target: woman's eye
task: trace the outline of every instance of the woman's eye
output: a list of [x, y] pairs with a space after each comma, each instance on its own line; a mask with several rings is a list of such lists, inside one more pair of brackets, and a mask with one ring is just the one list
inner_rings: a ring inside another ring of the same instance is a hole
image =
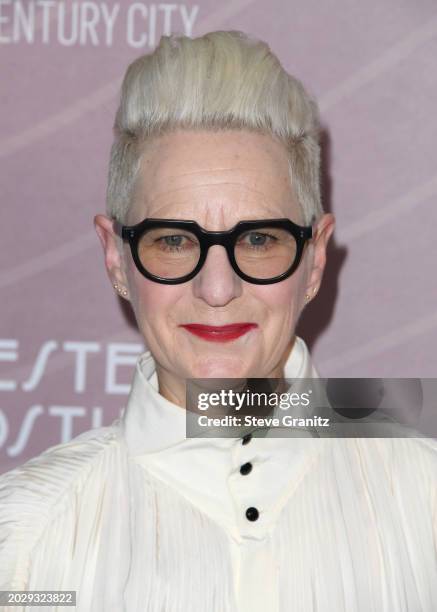
[[184, 237], [180, 235], [173, 235], [171, 236], [167, 236], [162, 239], [167, 246], [181, 246], [182, 241]]
[[182, 235], [167, 235], [169, 236], [164, 236], [157, 239], [158, 245], [165, 249], [189, 249], [195, 246], [193, 240], [190, 240], [190, 237]]
[[268, 238], [269, 237], [265, 234], [257, 233], [254, 233], [250, 234], [250, 243], [253, 245], [264, 245]]
[[267, 246], [271, 242], [275, 240], [274, 237], [264, 233], [258, 232], [249, 232], [241, 238], [244, 243], [252, 247], [263, 246]]

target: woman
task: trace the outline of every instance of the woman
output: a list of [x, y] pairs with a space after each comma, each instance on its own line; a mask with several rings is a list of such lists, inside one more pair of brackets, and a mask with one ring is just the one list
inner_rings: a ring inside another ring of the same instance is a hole
[[56, 446], [0, 478], [0, 588], [11, 590], [76, 590], [77, 610], [188, 612], [433, 611], [437, 610], [436, 519], [437, 443], [424, 439], [351, 439], [258, 437], [246, 432], [243, 437], [185, 437], [186, 379], [317, 377], [304, 342], [294, 334], [299, 315], [320, 288], [334, 218], [323, 212], [320, 201], [317, 107], [298, 80], [287, 74], [266, 45], [237, 32], [214, 32], [199, 38], [163, 37], [156, 51], [131, 63], [124, 78], [110, 162], [106, 215], [95, 216], [95, 228], [103, 247], [107, 273], [117, 293], [130, 302], [148, 350], [139, 357], [126, 410], [111, 426], [88, 431], [69, 443]]

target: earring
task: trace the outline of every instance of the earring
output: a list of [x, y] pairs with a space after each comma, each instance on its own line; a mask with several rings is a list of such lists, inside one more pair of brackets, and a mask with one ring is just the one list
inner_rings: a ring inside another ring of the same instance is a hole
[[[311, 298], [312, 297], [308, 294], [305, 294], [305, 298], [308, 302]], [[317, 290], [316, 286], [313, 290], [313, 298], [316, 294]]]
[[122, 289], [117, 285], [119, 284], [114, 283], [114, 288], [125, 297], [129, 294], [128, 293], [126, 289]]

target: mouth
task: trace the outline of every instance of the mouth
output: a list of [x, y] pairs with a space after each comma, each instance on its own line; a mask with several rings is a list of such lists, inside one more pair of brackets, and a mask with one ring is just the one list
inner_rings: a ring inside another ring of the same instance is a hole
[[239, 323], [220, 326], [213, 326], [193, 323], [193, 324], [180, 325], [189, 332], [199, 337], [209, 341], [218, 342], [225, 342], [233, 340], [247, 333], [252, 329], [253, 329], [259, 326], [254, 323]]

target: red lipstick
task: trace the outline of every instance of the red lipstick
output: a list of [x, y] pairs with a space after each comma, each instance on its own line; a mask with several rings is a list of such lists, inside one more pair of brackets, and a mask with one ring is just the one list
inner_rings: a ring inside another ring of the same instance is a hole
[[191, 324], [181, 325], [184, 329], [197, 336], [206, 340], [217, 342], [225, 342], [233, 340], [243, 335], [258, 325], [254, 323], [239, 323], [220, 326], [214, 326], [198, 324]]

